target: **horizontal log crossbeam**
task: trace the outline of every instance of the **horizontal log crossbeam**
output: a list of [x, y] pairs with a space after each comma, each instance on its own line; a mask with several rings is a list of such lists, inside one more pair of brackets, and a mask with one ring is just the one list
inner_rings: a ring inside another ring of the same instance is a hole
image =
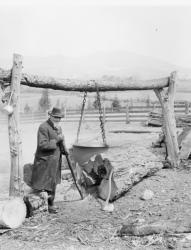
[[[47, 88], [56, 90], [71, 91], [83, 92], [85, 90], [88, 92], [96, 92], [95, 80], [89, 80], [67, 79], [59, 79], [51, 77], [40, 77], [35, 75], [31, 75], [24, 73], [22, 75], [21, 84], [26, 86], [38, 88]], [[99, 87], [99, 91], [105, 92], [108, 91], [115, 91], [138, 90], [146, 90], [157, 89], [167, 87], [169, 86], [170, 75], [169, 77], [166, 77], [158, 79], [149, 80], [141, 81], [143, 80], [137, 81], [131, 78], [124, 80], [102, 80], [98, 79], [96, 81]], [[0, 68], [0, 84], [2, 83], [10, 82], [11, 71], [9, 70], [6, 71]]]

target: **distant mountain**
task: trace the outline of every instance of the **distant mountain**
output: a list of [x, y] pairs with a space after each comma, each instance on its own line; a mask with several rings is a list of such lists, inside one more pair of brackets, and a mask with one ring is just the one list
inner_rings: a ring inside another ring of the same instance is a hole
[[191, 92], [191, 69], [187, 68], [183, 68], [158, 59], [146, 56], [138, 55], [134, 53], [130, 53], [125, 51], [118, 51], [114, 52], [100, 52], [89, 56], [77, 57], [52, 56], [46, 57], [24, 57], [24, 71], [33, 74], [43, 75], [56, 77], [61, 78], [71, 78], [90, 79], [111, 76], [123, 78], [129, 77], [133, 77], [138, 80], [139, 79], [149, 79], [162, 77], [167, 76], [173, 71], [178, 71], [178, 76], [179, 80], [177, 86], [177, 91], [187, 91]]
[[123, 51], [118, 51], [116, 52], [100, 52], [89, 56], [77, 57], [52, 56], [46, 57], [24, 57], [24, 71], [35, 74], [44, 75], [48, 75], [56, 77], [77, 78], [83, 78], [87, 79], [92, 78], [99, 78], [105, 75], [111, 75], [121, 77], [127, 77], [132, 76], [139, 79], [139, 78], [144, 79], [169, 75], [173, 70], [179, 70], [178, 66], [153, 58]]
[[[42, 57], [33, 57], [23, 56], [23, 72], [45, 76], [50, 76], [58, 78], [69, 78], [92, 79], [98, 78], [109, 79], [120, 77], [123, 78], [133, 77], [137, 79], [150, 79], [169, 76], [172, 71], [178, 71], [178, 81], [176, 95], [176, 100], [186, 100], [190, 101], [191, 91], [191, 69], [187, 68], [183, 68], [155, 58], [135, 54], [124, 51], [118, 51], [114, 52], [100, 52], [89, 56], [77, 57], [66, 57], [61, 55]], [[81, 104], [83, 93], [79, 93], [50, 90], [52, 104], [56, 103], [59, 98], [67, 107], [71, 106], [75, 108]], [[127, 100], [136, 99], [138, 100], [152, 98], [150, 99], [155, 101], [156, 97], [153, 91], [124, 91], [122, 92], [104, 93], [104, 97], [112, 99], [116, 96], [121, 100]], [[24, 108], [27, 103], [36, 110], [38, 106], [38, 102], [42, 92], [42, 89], [32, 88], [25, 86], [21, 86], [22, 94], [22, 101], [21, 106]], [[12, 64], [12, 58], [4, 59], [0, 57], [0, 67], [7, 69], [11, 68]], [[91, 98], [94, 98], [93, 93]]]
[[[116, 51], [112, 52], [100, 52], [93, 54], [89, 56], [73, 57], [67, 57], [60, 55], [51, 56], [43, 57], [32, 57], [24, 56], [23, 63], [24, 67], [23, 71], [28, 73], [47, 76], [51, 76], [59, 78], [74, 78], [87, 79], [100, 78], [104, 76], [112, 76], [124, 78], [125, 77], [133, 77], [137, 79], [146, 79], [157, 78], [170, 75], [171, 72], [176, 70], [178, 73], [179, 79], [184, 79], [184, 84], [180, 86], [184, 89], [183, 85], [188, 86], [189, 80], [187, 79], [191, 79], [191, 69], [187, 68], [183, 68], [158, 59], [133, 53], [130, 53], [126, 51]], [[11, 60], [5, 60], [0, 57], [0, 67], [2, 67], [9, 64], [8, 69], [12, 63]]]

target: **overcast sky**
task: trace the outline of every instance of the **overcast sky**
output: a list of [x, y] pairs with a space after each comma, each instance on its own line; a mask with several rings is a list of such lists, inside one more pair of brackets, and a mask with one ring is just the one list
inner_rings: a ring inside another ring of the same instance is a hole
[[1, 29], [0, 36], [0, 57], [11, 58], [13, 53], [20, 53], [24, 56], [45, 56], [54, 55], [77, 56], [85, 55], [102, 51], [124, 50], [161, 59], [185, 67], [191, 67], [191, 6], [184, 1], [174, 4], [167, 4], [169, 1], [152, 1], [153, 3], [146, 1], [141, 6], [140, 1], [134, 1], [139, 4], [128, 4], [123, 1], [90, 1], [78, 1], [80, 4], [75, 1], [45, 1], [10, 1], [0, 1], [0, 25]]

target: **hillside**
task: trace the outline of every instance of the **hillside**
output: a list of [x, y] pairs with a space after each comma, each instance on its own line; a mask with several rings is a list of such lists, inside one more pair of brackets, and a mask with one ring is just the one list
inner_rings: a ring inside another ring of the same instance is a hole
[[41, 75], [51, 76], [59, 78], [78, 78], [85, 79], [100, 78], [110, 76], [118, 77], [123, 78], [133, 77], [136, 79], [149, 79], [163, 77], [169, 75], [173, 71], [178, 71], [178, 76], [179, 80], [178, 82], [177, 91], [179, 92], [191, 91], [191, 69], [187, 68], [183, 68], [158, 59], [133, 53], [130, 53], [126, 51], [116, 51], [114, 52], [100, 52], [88, 56], [74, 57], [65, 57], [61, 55], [56, 56], [38, 57], [24, 57], [24, 72]]
[[[157, 78], [162, 77], [168, 75], [173, 71], [178, 71], [179, 78], [186, 80], [191, 79], [191, 68], [184, 68], [159, 59], [151, 57], [125, 51], [115, 51], [101, 52], [101, 51], [94, 54], [88, 56], [72, 57], [68, 57], [61, 55], [56, 55], [43, 57], [27, 56], [23, 55], [23, 71], [27, 73], [40, 75], [45, 76], [50, 76], [60, 78], [78, 78], [85, 79], [100, 78], [104, 76], [112, 76], [124, 78], [129, 77], [133, 77], [137, 79], [146, 79]], [[12, 63], [12, 58], [0, 58], [0, 67], [6, 69], [11, 67]]]
[[29, 73], [43, 75], [48, 75], [56, 77], [73, 78], [99, 78], [105, 75], [111, 75], [121, 77], [127, 77], [132, 76], [138, 78], [149, 78], [158, 77], [166, 75], [175, 70], [180, 71], [181, 77], [188, 76], [188, 69], [185, 69], [186, 73], [184, 73], [184, 69], [166, 62], [150, 57], [146, 56], [138, 55], [134, 53], [130, 53], [125, 51], [117, 51], [113, 52], [100, 52], [88, 56], [74, 57], [65, 57], [61, 55], [56, 56], [40, 57], [24, 57], [24, 71]]

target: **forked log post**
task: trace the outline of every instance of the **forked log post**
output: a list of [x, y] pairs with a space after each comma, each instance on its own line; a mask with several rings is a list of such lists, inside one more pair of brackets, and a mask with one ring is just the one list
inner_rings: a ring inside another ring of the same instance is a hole
[[[21, 84], [31, 87], [42, 88], [47, 88], [57, 90], [71, 91], [84, 92], [85, 89], [88, 92], [96, 92], [95, 81], [99, 87], [99, 91], [105, 92], [108, 91], [114, 91], [137, 90], [150, 90], [152, 89], [168, 87], [169, 81], [169, 77], [166, 77], [158, 79], [149, 80], [141, 81], [137, 81], [134, 79], [130, 78], [123, 80], [124, 79], [116, 80], [106, 80], [102, 79], [92, 80], [65, 79], [58, 79], [50, 77], [41, 77], [33, 75], [26, 74], [22, 74]], [[5, 71], [2, 69], [0, 69], [0, 82], [10, 82], [10, 71]]]
[[176, 128], [176, 124], [174, 112], [174, 102], [175, 90], [176, 72], [172, 72], [169, 82], [169, 86], [166, 93], [163, 89], [156, 89], [154, 90], [156, 95], [157, 96], [162, 107], [163, 119], [163, 128], [165, 136], [165, 140], [167, 149], [168, 156], [167, 159], [173, 168], [174, 167], [178, 167], [179, 163], [179, 150], [178, 146]]
[[19, 54], [14, 54], [13, 59], [13, 65], [11, 77], [11, 81], [10, 90], [11, 90], [10, 99], [8, 104], [10, 104], [10, 109], [12, 106], [12, 112], [11, 110], [8, 114], [8, 124], [9, 142], [11, 158], [11, 168], [10, 181], [9, 196], [21, 196], [23, 192], [23, 184], [22, 186], [23, 180], [22, 176], [23, 174], [21, 158], [22, 159], [21, 143], [20, 132], [20, 120], [19, 116], [20, 96], [20, 83], [22, 75], [22, 58]]

